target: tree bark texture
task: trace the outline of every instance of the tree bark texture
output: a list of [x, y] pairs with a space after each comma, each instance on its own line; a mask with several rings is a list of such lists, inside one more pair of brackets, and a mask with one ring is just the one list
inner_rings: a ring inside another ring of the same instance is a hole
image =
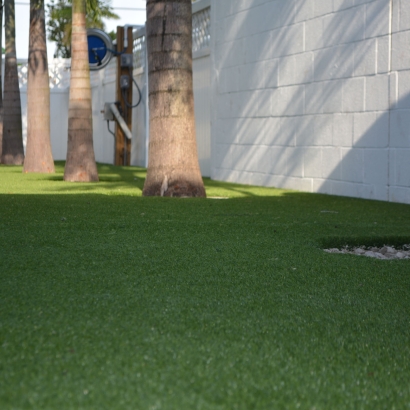
[[72, 44], [71, 71], [71, 81], [69, 99], [68, 128], [68, 137], [67, 156], [64, 177], [64, 181], [79, 182], [87, 182], [98, 181], [98, 175], [93, 146], [92, 112], [90, 79], [88, 57], [88, 45], [86, 31], [85, 4], [85, 0], [73, 0], [72, 7]]
[[30, 0], [30, 7], [29, 53], [28, 66], [27, 105], [27, 133], [26, 154], [24, 162], [23, 172], [27, 172], [50, 173], [54, 172], [54, 164], [52, 154], [50, 136], [50, 95], [45, 23], [44, 0]]
[[147, 176], [144, 186], [143, 195], [147, 196], [206, 197], [205, 191], [200, 171], [197, 150], [195, 127], [192, 72], [192, 10], [191, 0], [147, 0], [147, 38], [150, 126], [149, 159]]
[[5, 64], [4, 95], [4, 109], [3, 113], [4, 117], [3, 128], [2, 155], [2, 163], [9, 165], [19, 165], [23, 164], [24, 158], [24, 151], [22, 135], [22, 126], [21, 105], [18, 76], [17, 65], [15, 42], [15, 9], [14, 0], [5, 0], [5, 41], [6, 45]]
[[[2, 148], [3, 122], [3, 87], [2, 82], [3, 84], [2, 73], [2, 58], [0, 58], [0, 162], [1, 164], [2, 156]], [[0, 27], [3, 27], [3, 2], [4, 1], [0, 0]], [[0, 44], [2, 44], [2, 30], [0, 30]]]

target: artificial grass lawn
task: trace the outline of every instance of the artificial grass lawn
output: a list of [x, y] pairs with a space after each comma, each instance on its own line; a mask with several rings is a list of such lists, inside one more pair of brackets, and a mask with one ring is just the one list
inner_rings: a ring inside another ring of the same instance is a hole
[[58, 163], [56, 175], [21, 174], [21, 167], [0, 167], [0, 409], [327, 409], [402, 409], [410, 407], [410, 261], [378, 260], [350, 255], [328, 254], [320, 250], [323, 244], [363, 241], [383, 243], [387, 238], [403, 243], [409, 240], [410, 207], [406, 205], [234, 185], [205, 180], [208, 196], [225, 196], [231, 199], [178, 199], [141, 197], [144, 169], [100, 166], [100, 184], [74, 184], [62, 182], [63, 163]]

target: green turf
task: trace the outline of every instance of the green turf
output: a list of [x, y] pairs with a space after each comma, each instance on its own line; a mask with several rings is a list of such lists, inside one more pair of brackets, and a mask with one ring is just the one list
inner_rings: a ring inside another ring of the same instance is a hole
[[410, 409], [410, 260], [382, 260], [322, 252], [321, 246], [351, 242], [382, 243], [389, 240], [399, 244], [409, 239], [410, 206], [405, 205], [220, 183], [205, 179], [208, 197], [222, 196], [230, 199], [180, 199], [140, 197], [145, 174], [143, 169], [100, 166], [100, 184], [74, 184], [62, 182], [63, 163], [58, 163], [56, 175], [21, 174], [21, 167], [0, 167], [0, 409], [179, 409]]

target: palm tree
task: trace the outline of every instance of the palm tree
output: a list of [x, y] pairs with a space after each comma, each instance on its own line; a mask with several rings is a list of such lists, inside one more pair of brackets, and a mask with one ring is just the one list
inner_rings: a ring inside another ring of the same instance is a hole
[[5, 64], [4, 95], [4, 109], [3, 113], [4, 117], [3, 128], [2, 153], [2, 163], [10, 165], [21, 165], [24, 160], [24, 152], [22, 136], [22, 129], [21, 106], [17, 66], [15, 42], [15, 9], [14, 0], [5, 0], [5, 41], [6, 45]]
[[192, 73], [192, 9], [191, 0], [181, 0], [177, 2], [170, 0], [147, 0], [147, 21], [146, 28], [147, 32], [150, 128], [149, 159], [147, 176], [144, 186], [143, 195], [179, 196], [202, 197], [206, 196], [200, 171], [196, 143], [194, 109]]
[[36, 172], [49, 173], [54, 172], [54, 165], [51, 148], [50, 135], [50, 96], [48, 66], [45, 25], [44, 0], [30, 0], [30, 20], [29, 43], [28, 73], [27, 96], [27, 115], [28, 119], [27, 128], [27, 133], [26, 156], [24, 162], [23, 172]]
[[95, 159], [93, 144], [92, 117], [91, 92], [88, 59], [88, 46], [86, 30], [85, 0], [73, 0], [72, 11], [72, 49], [71, 72], [71, 81], [69, 99], [68, 128], [68, 137], [67, 156], [64, 177], [64, 181], [81, 182], [85, 182], [98, 181], [98, 174]]

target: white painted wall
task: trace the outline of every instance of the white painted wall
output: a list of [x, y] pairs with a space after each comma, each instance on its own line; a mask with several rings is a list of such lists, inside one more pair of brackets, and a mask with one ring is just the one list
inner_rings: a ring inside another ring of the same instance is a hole
[[212, 0], [212, 132], [212, 177], [219, 180], [288, 188], [306, 191], [410, 203], [410, 2], [406, 0], [241, 0], [220, 1]]

